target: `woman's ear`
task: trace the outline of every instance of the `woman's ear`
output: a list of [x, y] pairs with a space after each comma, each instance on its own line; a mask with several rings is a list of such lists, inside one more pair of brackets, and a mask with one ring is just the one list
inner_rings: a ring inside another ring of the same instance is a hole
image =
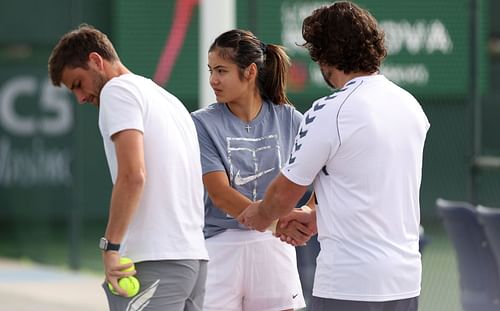
[[248, 80], [255, 79], [257, 75], [257, 66], [255, 63], [251, 63], [245, 70], [244, 73], [244, 77]]

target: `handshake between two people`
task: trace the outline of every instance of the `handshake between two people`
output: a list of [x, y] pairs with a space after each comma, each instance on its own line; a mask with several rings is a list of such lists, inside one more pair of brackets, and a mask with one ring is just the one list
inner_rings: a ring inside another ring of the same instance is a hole
[[295, 208], [289, 213], [284, 216], [277, 219], [265, 213], [265, 211], [261, 206], [261, 201], [251, 203], [247, 208], [246, 207], [236, 219], [250, 229], [254, 229], [263, 232], [267, 230], [272, 231], [274, 236], [281, 239], [282, 241], [294, 246], [303, 246], [311, 237], [317, 233], [316, 218], [316, 211], [305, 205], [300, 208]]

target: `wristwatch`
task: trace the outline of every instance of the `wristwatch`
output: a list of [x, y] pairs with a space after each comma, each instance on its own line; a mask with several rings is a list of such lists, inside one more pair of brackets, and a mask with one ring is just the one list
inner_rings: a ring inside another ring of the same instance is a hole
[[120, 244], [115, 244], [111, 243], [104, 237], [102, 237], [99, 242], [99, 248], [104, 251], [118, 251], [120, 248]]

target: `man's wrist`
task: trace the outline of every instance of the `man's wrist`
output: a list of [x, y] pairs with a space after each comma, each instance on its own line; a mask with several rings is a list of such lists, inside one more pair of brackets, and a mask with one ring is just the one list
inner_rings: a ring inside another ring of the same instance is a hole
[[104, 251], [119, 251], [120, 247], [120, 244], [111, 243], [109, 240], [104, 237], [101, 237], [100, 241], [99, 239], [99, 248]]

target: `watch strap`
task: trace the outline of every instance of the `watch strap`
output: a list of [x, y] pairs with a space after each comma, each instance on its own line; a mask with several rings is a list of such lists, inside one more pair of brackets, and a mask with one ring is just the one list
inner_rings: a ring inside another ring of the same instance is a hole
[[109, 242], [106, 238], [102, 237], [100, 240], [99, 244], [99, 248], [104, 251], [118, 251], [120, 248], [120, 244], [116, 244]]

